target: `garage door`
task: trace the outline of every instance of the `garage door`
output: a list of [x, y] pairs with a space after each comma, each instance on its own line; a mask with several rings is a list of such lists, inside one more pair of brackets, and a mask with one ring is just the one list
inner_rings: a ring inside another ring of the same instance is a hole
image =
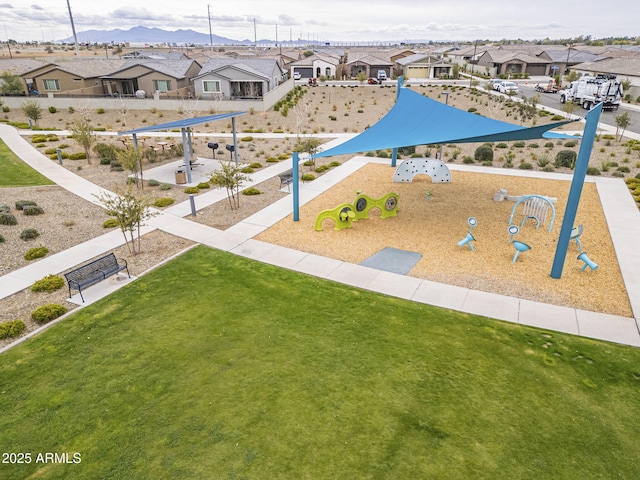
[[429, 69], [427, 68], [417, 67], [413, 67], [409, 66], [408, 68], [407, 66], [407, 78], [429, 78]]
[[313, 67], [295, 67], [295, 71], [300, 73], [302, 78], [313, 78]]
[[528, 73], [532, 76], [542, 76], [546, 75], [546, 66], [544, 65], [528, 65], [526, 71]]

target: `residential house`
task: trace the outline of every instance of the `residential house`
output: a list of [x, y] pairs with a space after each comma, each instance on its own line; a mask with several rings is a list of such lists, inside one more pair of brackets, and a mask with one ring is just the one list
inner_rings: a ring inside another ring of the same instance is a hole
[[120, 58], [130, 60], [130, 59], [141, 60], [185, 60], [190, 58], [183, 52], [179, 51], [167, 51], [155, 49], [148, 50], [137, 50], [129, 52], [120, 56]]
[[368, 53], [362, 52], [349, 52], [347, 61], [346, 62], [344, 74], [349, 78], [356, 78], [363, 72], [368, 77], [377, 77], [378, 71], [384, 71], [389, 79], [393, 77], [393, 63]]
[[481, 72], [483, 68], [486, 74], [492, 76], [519, 74], [528, 74], [532, 76], [537, 76], [548, 75], [552, 62], [548, 55], [543, 52], [536, 55], [521, 53], [513, 49], [496, 49], [494, 50], [487, 50], [478, 58], [476, 71]]
[[416, 79], [420, 78], [429, 79], [448, 78], [453, 76], [453, 64], [441, 57], [425, 54], [418, 53], [396, 60], [397, 68], [406, 79]]
[[549, 48], [544, 51], [550, 59], [551, 63], [547, 72], [547, 75], [552, 76], [567, 74], [571, 68], [580, 63], [596, 61], [601, 59], [604, 57], [585, 51], [577, 50], [573, 48], [567, 48], [555, 49]]
[[188, 59], [181, 60], [127, 60], [121, 68], [100, 77], [107, 88], [106, 94], [143, 97], [152, 96], [156, 91], [161, 96], [170, 96], [191, 98], [193, 94], [191, 78], [199, 73], [202, 66], [194, 60]]
[[[16, 75], [22, 78], [25, 83], [24, 93], [28, 92], [32, 92], [36, 89], [32, 79], [27, 83], [23, 76], [29, 72], [42, 68], [50, 64], [32, 59], [20, 58], [15, 59], [0, 59], [0, 74], [7, 72], [13, 75]], [[0, 78], [0, 84], [3, 82]]]
[[289, 66], [292, 78], [294, 73], [299, 73], [302, 78], [317, 78], [323, 76], [329, 79], [335, 79], [338, 74], [338, 68], [340, 64], [340, 58], [329, 54], [316, 53], [314, 54], [291, 63]]
[[116, 59], [69, 59], [71, 60], [43, 65], [21, 75], [30, 92], [37, 92], [41, 94], [74, 94], [99, 95], [105, 93], [100, 77], [120, 68], [127, 61]]
[[196, 97], [215, 99], [252, 99], [261, 98], [282, 83], [287, 80], [287, 76], [276, 60], [272, 58], [212, 58], [207, 61], [198, 74], [192, 77]]

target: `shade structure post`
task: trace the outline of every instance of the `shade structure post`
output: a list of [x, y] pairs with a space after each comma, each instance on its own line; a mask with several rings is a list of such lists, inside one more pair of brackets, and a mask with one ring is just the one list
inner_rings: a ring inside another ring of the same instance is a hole
[[292, 184], [293, 188], [292, 192], [293, 198], [293, 221], [299, 221], [299, 156], [298, 152], [293, 152], [292, 157]]
[[396, 167], [397, 159], [398, 148], [393, 148], [392, 150], [391, 163], [391, 167]]
[[566, 207], [550, 275], [552, 278], [559, 279], [561, 276], [576, 216], [588, 166], [589, 159], [593, 145], [603, 104], [599, 103], [596, 107], [591, 110], [585, 117], [586, 123], [575, 167]]
[[237, 134], [236, 130], [235, 117], [233, 117], [232, 120], [232, 125], [233, 141], [234, 151], [233, 156], [234, 154], [235, 165], [238, 166], [239, 160], [238, 156], [237, 139]]
[[185, 167], [187, 183], [192, 183], [191, 174], [190, 146], [187, 137], [186, 127], [181, 129], [182, 136], [183, 148], [184, 153]]

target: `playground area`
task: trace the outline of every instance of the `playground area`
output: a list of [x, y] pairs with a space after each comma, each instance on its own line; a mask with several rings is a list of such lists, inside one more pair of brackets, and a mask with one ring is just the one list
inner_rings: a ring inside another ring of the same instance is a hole
[[[418, 174], [411, 183], [393, 183], [394, 169], [387, 165], [368, 164], [300, 208], [300, 222], [293, 222], [291, 215], [256, 237], [261, 240], [352, 263], [375, 266], [376, 255], [388, 248], [418, 260], [408, 272], [410, 276], [457, 286], [574, 308], [628, 317], [632, 317], [632, 312], [596, 187], [593, 183], [585, 183], [575, 224], [583, 225], [581, 242], [590, 259], [600, 266], [594, 270], [582, 268], [585, 263], [577, 259], [580, 252], [575, 241], [570, 242], [561, 279], [551, 279], [550, 273], [570, 185], [570, 176], [563, 180], [453, 170], [451, 183], [432, 183], [430, 177]], [[381, 198], [392, 191], [398, 194], [397, 216], [381, 219], [379, 209], [370, 209], [369, 218], [353, 222], [353, 227], [335, 231], [333, 219], [321, 221], [322, 231], [316, 231], [316, 218], [320, 212], [354, 201], [357, 191], [372, 198]], [[493, 196], [503, 189], [509, 196], [538, 195], [557, 199], [555, 205], [556, 217], [552, 231], [548, 232], [552, 212], [537, 230], [535, 220], [528, 219], [522, 227], [522, 204], [517, 210], [513, 220], [521, 229], [514, 239], [529, 245], [531, 249], [520, 253], [516, 262], [512, 261], [516, 251], [508, 233], [509, 221], [515, 202], [510, 200], [496, 201]], [[475, 217], [478, 223], [473, 229], [473, 252], [467, 245], [457, 246], [469, 232], [468, 217]]]

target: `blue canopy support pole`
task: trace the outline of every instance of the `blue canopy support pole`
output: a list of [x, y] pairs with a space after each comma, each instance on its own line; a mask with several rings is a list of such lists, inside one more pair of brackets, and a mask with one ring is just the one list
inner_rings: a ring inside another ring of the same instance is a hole
[[235, 117], [232, 117], [232, 128], [233, 136], [234, 156], [235, 164], [237, 167], [239, 162], [238, 155], [237, 136], [235, 120]]
[[391, 163], [391, 167], [396, 167], [397, 158], [398, 148], [393, 148], [392, 151]]
[[293, 198], [293, 220], [297, 222], [299, 219], [299, 156], [298, 152], [293, 152], [292, 157], [292, 184], [293, 188], [292, 192]]
[[560, 279], [569, 244], [572, 231], [576, 217], [582, 190], [586, 175], [588, 164], [594, 141], [602, 108], [602, 102], [595, 107], [585, 117], [586, 123], [580, 148], [576, 163], [565, 212], [556, 249], [555, 255], [550, 276], [556, 279]]
[[397, 102], [398, 98], [400, 90], [401, 89], [404, 82], [404, 76], [400, 76], [399, 78], [398, 76], [397, 83], [396, 100]]
[[184, 155], [185, 167], [187, 183], [191, 183], [192, 181], [191, 177], [190, 154], [190, 146], [188, 142], [186, 128], [183, 127], [181, 130], [183, 147]]

